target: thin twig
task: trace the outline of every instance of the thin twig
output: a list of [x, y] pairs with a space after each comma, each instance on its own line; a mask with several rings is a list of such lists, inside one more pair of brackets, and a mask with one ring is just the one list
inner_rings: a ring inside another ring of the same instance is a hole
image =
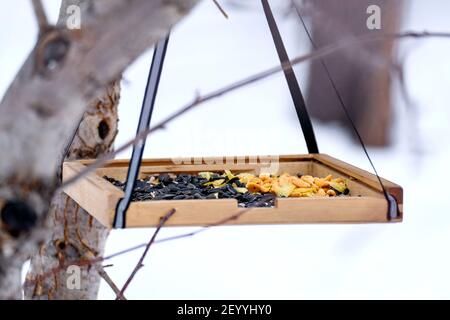
[[49, 24], [42, 1], [43, 0], [32, 0], [32, 4], [37, 21], [39, 29], [40, 34], [44, 33], [47, 28], [48, 28]]
[[[143, 243], [117, 252], [107, 256], [90, 259], [86, 259], [77, 261], [67, 262], [63, 263], [56, 267], [40, 275], [39, 274], [39, 279], [44, 279], [52, 276], [56, 273], [67, 268], [72, 265], [81, 266], [89, 266], [94, 264], [103, 262], [128, 253], [135, 251], [147, 246], [149, 243]], [[183, 238], [192, 237], [213, 227], [223, 225], [229, 222], [237, 219], [244, 214], [250, 210], [250, 208], [247, 208], [236, 213], [215, 223], [204, 226], [192, 232], [169, 237], [154, 241], [154, 244], [157, 244], [174, 240], [182, 239]], [[31, 285], [37, 281], [33, 279], [25, 279], [24, 287]]]
[[[181, 234], [160, 239], [155, 241], [154, 243], [157, 244], [174, 240], [185, 238], [192, 237], [209, 229], [212, 227], [215, 227], [227, 224], [229, 222], [236, 220], [241, 216], [250, 210], [252, 208], [246, 208], [230, 216], [212, 224], [201, 227], [196, 230], [192, 232]], [[104, 258], [106, 260], [137, 250], [146, 246], [148, 243], [144, 243], [134, 246], [111, 255]]]
[[217, 0], [213, 0], [213, 1], [216, 6], [226, 19], [230, 18], [229, 17], [225, 10], [223, 8]]
[[450, 32], [430, 32], [424, 31], [422, 32], [409, 32], [386, 34], [367, 34], [359, 37], [346, 40], [326, 46], [305, 55], [299, 56], [278, 66], [274, 67], [253, 75], [242, 80], [231, 84], [202, 96], [198, 96], [190, 103], [177, 111], [153, 127], [143, 131], [134, 138], [115, 150], [99, 158], [91, 164], [79, 172], [79, 174], [64, 181], [58, 189], [59, 192], [76, 181], [94, 171], [102, 166], [108, 161], [113, 159], [119, 153], [138, 143], [155, 131], [163, 129], [171, 122], [177, 118], [198, 106], [204, 103], [266, 78], [290, 67], [290, 65], [295, 65], [306, 61], [313, 60], [326, 56], [332, 53], [357, 44], [381, 41], [390, 41], [407, 38], [426, 38], [431, 37], [450, 38]]
[[[114, 292], [116, 295], [116, 296], [120, 294], [120, 290], [104, 269], [104, 267], [100, 266], [97, 269], [97, 270], [99, 274], [110, 287]], [[120, 295], [121, 298], [119, 299], [123, 300], [127, 300], [124, 295]]]
[[250, 208], [245, 209], [239, 212], [221, 220], [213, 224], [207, 225], [200, 228], [192, 232], [173, 236], [167, 237], [156, 241], [155, 243], [160, 243], [190, 237], [192, 237], [198, 234], [208, 230], [209, 228], [214, 227], [221, 226], [227, 224], [227, 223], [238, 219], [244, 214], [250, 210]]
[[[356, 127], [356, 125], [351, 116], [346, 105], [342, 96], [339, 91], [328, 67], [323, 58], [318, 59], [321, 64], [337, 98], [340, 106], [346, 116], [348, 121], [354, 132], [368, 160], [377, 178], [387, 201], [389, 202], [389, 199], [387, 191], [370, 156], [368, 151], [360, 134]], [[300, 11], [296, 6], [297, 14], [314, 50], [317, 50], [317, 46], [311, 34], [308, 29]]]
[[[307, 14], [313, 21], [320, 21], [326, 19], [333, 27], [334, 33], [342, 36], [342, 38], [350, 39], [351, 38], [355, 39], [358, 37], [352, 33], [350, 29], [346, 28], [341, 21], [322, 12], [316, 7], [310, 9], [310, 5], [299, 5], [296, 0], [291, 0], [291, 8], [290, 13], [295, 12], [299, 19], [302, 11], [306, 17]], [[397, 71], [399, 67], [395, 62], [376, 51], [372, 50], [362, 42], [354, 48], [358, 50], [358, 55], [357, 60], [360, 60], [367, 64], [371, 65], [375, 67], [381, 66], [385, 66], [390, 69], [388, 70]], [[355, 58], [354, 55], [355, 55], [354, 51], [349, 50], [342, 53], [347, 55], [350, 60]], [[318, 46], [312, 48], [316, 50]]]
[[159, 223], [150, 240], [147, 244], [143, 253], [134, 269], [126, 281], [124, 285], [116, 297], [116, 300], [121, 299], [123, 296], [125, 291], [134, 278], [138, 271], [143, 267], [143, 263], [146, 256], [150, 248], [155, 241], [156, 237], [163, 226], [171, 216], [175, 213], [176, 209], [172, 209], [163, 217], [162, 217]]
[[[410, 146], [415, 148], [412, 151], [420, 154], [420, 149], [417, 147], [423, 145], [420, 141], [420, 130], [417, 121], [417, 115], [418, 109], [417, 102], [413, 100], [407, 86], [405, 81], [403, 68], [402, 64], [389, 58], [378, 52], [370, 49], [362, 43], [357, 47], [361, 56], [358, 58], [364, 60], [364, 63], [372, 65], [376, 67], [381, 65], [387, 67], [390, 72], [399, 85], [399, 91], [404, 102], [405, 107], [408, 109], [407, 115], [409, 119], [409, 125], [412, 129], [407, 132], [413, 133], [411, 139], [408, 139]], [[295, 0], [291, 0], [291, 8], [290, 12], [295, 11], [300, 19], [305, 29], [306, 27], [305, 22], [301, 15], [301, 10], [313, 20], [320, 21], [327, 18], [329, 23], [332, 23], [334, 31], [339, 34], [346, 34], [347, 37], [354, 37], [348, 29], [344, 27], [340, 21], [323, 13], [320, 9], [303, 4], [301, 5]], [[353, 55], [350, 51], [345, 54], [349, 55]], [[398, 61], [403, 61], [406, 59], [398, 59]], [[352, 60], [352, 56], [349, 56], [348, 59]]]

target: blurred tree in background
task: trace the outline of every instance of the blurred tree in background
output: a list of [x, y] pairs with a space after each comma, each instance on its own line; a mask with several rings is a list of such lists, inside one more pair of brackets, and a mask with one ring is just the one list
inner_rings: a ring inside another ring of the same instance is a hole
[[[339, 91], [365, 143], [376, 146], [385, 146], [389, 143], [390, 131], [393, 120], [392, 93], [391, 85], [393, 75], [392, 68], [395, 64], [394, 43], [389, 41], [363, 44], [357, 47], [353, 46], [327, 56], [324, 60]], [[357, 36], [369, 33], [388, 33], [395, 32], [399, 28], [402, 5], [402, 1], [382, 0], [347, 0], [343, 1], [323, 0], [305, 0], [300, 6], [312, 25], [312, 36], [318, 48], [352, 36]], [[339, 105], [336, 95], [320, 61], [312, 61], [310, 72], [310, 83], [307, 95], [307, 101], [310, 113], [315, 118], [325, 122], [338, 122], [349, 128], [347, 120]], [[367, 8], [374, 5], [380, 7], [381, 29], [369, 29], [367, 23], [371, 16], [371, 11]]]

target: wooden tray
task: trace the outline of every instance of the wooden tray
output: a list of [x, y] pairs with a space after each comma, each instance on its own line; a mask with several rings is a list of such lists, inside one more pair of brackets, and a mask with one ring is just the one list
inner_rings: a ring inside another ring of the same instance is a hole
[[[396, 198], [399, 208], [399, 217], [389, 220], [387, 216], [387, 204], [376, 176], [370, 173], [324, 154], [317, 155], [295, 155], [259, 158], [239, 157], [209, 158], [195, 162], [181, 163], [183, 159], [151, 159], [143, 160], [140, 172], [140, 178], [153, 173], [169, 172], [178, 173], [194, 173], [204, 171], [221, 171], [228, 169], [234, 172], [247, 172], [256, 173], [272, 171], [279, 173], [287, 172], [293, 174], [300, 173], [323, 177], [329, 174], [346, 178], [350, 192], [350, 196], [323, 198], [277, 198], [275, 208], [239, 208], [235, 199], [188, 200], [168, 200], [132, 202], [127, 213], [127, 227], [152, 227], [158, 225], [159, 221], [170, 209], [175, 208], [176, 212], [165, 225], [170, 226], [196, 226], [214, 224], [235, 214], [242, 210], [248, 210], [237, 219], [227, 222], [227, 224], [289, 224], [312, 223], [377, 223], [402, 221], [403, 211], [403, 192], [400, 186], [383, 179], [386, 190]], [[104, 174], [124, 182], [128, 167], [128, 160], [115, 160], [77, 182], [67, 187], [64, 191], [88, 212], [106, 226], [112, 227], [117, 202], [124, 195], [121, 190], [102, 178]], [[78, 174], [90, 161], [64, 162], [63, 171], [63, 181]]]

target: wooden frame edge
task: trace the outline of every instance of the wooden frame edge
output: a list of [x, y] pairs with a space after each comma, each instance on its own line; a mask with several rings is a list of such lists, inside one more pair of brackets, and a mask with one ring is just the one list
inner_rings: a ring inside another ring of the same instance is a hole
[[[93, 172], [82, 179], [66, 187], [63, 191], [76, 202], [79, 203], [83, 200], [85, 210], [87, 211], [101, 223], [105, 226], [110, 228], [112, 226], [111, 213], [111, 207], [115, 208], [119, 199], [123, 197], [123, 192], [119, 189]], [[77, 161], [72, 161], [63, 163], [63, 179], [69, 179], [80, 173], [85, 167], [85, 165]], [[91, 213], [95, 211], [95, 215]]]

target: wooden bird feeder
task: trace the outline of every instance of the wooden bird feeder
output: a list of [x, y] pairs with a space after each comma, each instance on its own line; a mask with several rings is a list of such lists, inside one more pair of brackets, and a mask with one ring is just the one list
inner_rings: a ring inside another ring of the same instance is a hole
[[[167, 221], [166, 226], [200, 226], [214, 224], [246, 210], [238, 219], [229, 221], [225, 224], [239, 225], [244, 224], [290, 224], [313, 223], [367, 223], [398, 222], [402, 220], [403, 206], [403, 197], [402, 188], [398, 185], [383, 179], [383, 183], [387, 191], [394, 196], [398, 204], [398, 215], [391, 218], [387, 215], [388, 205], [376, 176], [370, 173], [324, 154], [315, 155], [292, 155], [279, 157], [278, 173], [295, 174], [299, 172], [316, 176], [325, 176], [329, 174], [346, 178], [351, 193], [347, 196], [323, 198], [319, 197], [307, 198], [277, 198], [274, 208], [239, 208], [236, 199], [180, 200], [155, 200], [131, 202], [127, 212], [127, 227], [156, 227], [161, 219], [173, 207], [177, 212]], [[115, 160], [68, 187], [64, 191], [82, 207], [105, 226], [112, 227], [118, 201], [124, 196], [123, 191], [102, 177], [107, 176], [122, 181], [126, 178], [129, 160]], [[204, 171], [214, 171], [221, 172], [226, 169], [236, 172], [246, 172], [259, 174], [268, 164], [252, 162], [249, 158], [234, 158], [232, 163], [220, 164], [174, 164], [182, 161], [167, 159], [147, 159], [142, 161], [139, 178], [143, 178], [148, 175], [168, 172], [175, 173], [196, 173]], [[65, 162], [63, 169], [64, 180], [74, 177], [91, 161]], [[208, 163], [223, 163], [226, 158], [212, 158]]]
[[[273, 207], [241, 208], [235, 199], [170, 200], [130, 201], [136, 179], [159, 173], [187, 173], [192, 174], [207, 171], [222, 173], [225, 169], [237, 173], [246, 172], [256, 174], [265, 172], [267, 164], [247, 157], [221, 158], [209, 158], [207, 162], [199, 164], [182, 164], [182, 159], [141, 159], [146, 140], [134, 146], [131, 160], [114, 160], [75, 183], [67, 185], [64, 191], [90, 214], [107, 227], [121, 228], [128, 227], [155, 227], [172, 208], [177, 212], [166, 222], [166, 226], [196, 226], [215, 225], [222, 221], [232, 225], [326, 223], [377, 223], [402, 221], [403, 213], [403, 192], [400, 186], [370, 173], [324, 154], [319, 153], [312, 125], [298, 84], [269, 5], [267, 0], [262, 0], [263, 7], [285, 75], [308, 149], [309, 154], [270, 157], [277, 160], [275, 174], [289, 173], [294, 174], [300, 173], [321, 177], [329, 175], [346, 179], [350, 194], [344, 197], [277, 198]], [[168, 41], [168, 37], [156, 45], [137, 132], [141, 134], [149, 128], [150, 122]], [[63, 182], [78, 175], [91, 161], [64, 162], [63, 169]], [[104, 175], [126, 183], [125, 192], [103, 178]], [[226, 220], [235, 215], [236, 219]]]

